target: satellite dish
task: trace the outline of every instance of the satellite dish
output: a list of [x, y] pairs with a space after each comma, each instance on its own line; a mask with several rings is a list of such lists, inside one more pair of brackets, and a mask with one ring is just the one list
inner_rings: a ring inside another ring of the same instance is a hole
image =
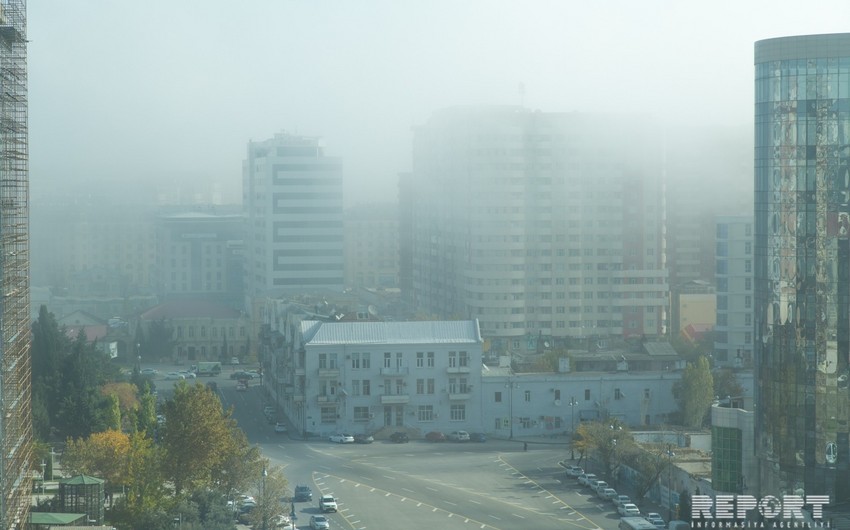
[[543, 344], [545, 348], [549, 348], [550, 346], [550, 345], [549, 341], [544, 341], [544, 343]]
[[377, 316], [378, 312], [377, 313], [377, 308], [373, 305], [369, 305], [367, 308], [368, 313], [372, 316]]

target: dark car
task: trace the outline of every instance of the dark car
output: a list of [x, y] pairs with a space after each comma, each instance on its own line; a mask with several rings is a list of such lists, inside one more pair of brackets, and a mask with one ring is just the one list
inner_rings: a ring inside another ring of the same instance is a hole
[[389, 436], [390, 441], [397, 443], [405, 443], [409, 442], [409, 436], [404, 432], [395, 432]]
[[243, 371], [239, 371], [237, 372], [231, 373], [229, 377], [233, 380], [244, 379], [252, 379], [251, 375], [250, 375]]
[[373, 436], [366, 434], [354, 434], [354, 442], [360, 444], [370, 444], [374, 442]]
[[296, 502], [305, 502], [312, 501], [312, 492], [310, 487], [303, 485], [298, 485], [295, 487], [293, 500]]
[[430, 442], [442, 442], [446, 441], [446, 436], [442, 432], [436, 431], [431, 431], [425, 435], [425, 439]]
[[474, 442], [478, 442], [481, 443], [486, 442], [487, 438], [485, 434], [483, 433], [478, 432], [474, 433], [470, 433], [470, 441]]

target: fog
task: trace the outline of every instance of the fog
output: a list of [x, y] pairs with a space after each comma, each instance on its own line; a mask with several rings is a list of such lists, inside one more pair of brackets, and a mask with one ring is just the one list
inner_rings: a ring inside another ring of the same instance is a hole
[[265, 140], [280, 130], [323, 137], [329, 153], [344, 157], [346, 203], [395, 199], [397, 174], [410, 168], [411, 127], [425, 122], [434, 110], [458, 104], [515, 104], [547, 112], [610, 111], [650, 113], [673, 126], [680, 124], [744, 128], [752, 122], [753, 41], [777, 36], [845, 31], [850, 9], [847, 1], [824, 1], [809, 9], [799, 2], [770, 0], [746, 1], [538, 1], [458, 0], [400, 1], [196, 1], [102, 2], [84, 1], [29, 2], [30, 155], [33, 196], [67, 186], [88, 186], [100, 181], [168, 183], [172, 186], [219, 184], [227, 201], [240, 201], [241, 167], [248, 140]]

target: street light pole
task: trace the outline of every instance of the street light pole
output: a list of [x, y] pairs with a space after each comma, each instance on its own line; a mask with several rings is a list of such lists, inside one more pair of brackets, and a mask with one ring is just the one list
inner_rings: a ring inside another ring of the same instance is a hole
[[266, 497], [266, 485], [267, 469], [264, 462], [262, 473], [262, 490], [261, 497], [263, 505], [262, 518], [262, 530], [267, 530], [268, 512], [268, 505]]
[[510, 433], [509, 438], [513, 440], [514, 434], [514, 427], [513, 404], [513, 390], [518, 386], [515, 382], [511, 381], [505, 385], [509, 390], [509, 413], [510, 417], [509, 421], [510, 429]]
[[671, 445], [667, 444], [666, 454], [668, 458], [668, 493], [667, 497], [668, 511], [668, 521], [672, 520], [672, 491], [671, 487], [672, 477], [672, 458], [676, 455], [671, 449]]
[[578, 403], [573, 395], [570, 399], [569, 405], [571, 409], [571, 439], [570, 443], [571, 451], [571, 460], [575, 461], [574, 449], [575, 435], [575, 431], [574, 410]]

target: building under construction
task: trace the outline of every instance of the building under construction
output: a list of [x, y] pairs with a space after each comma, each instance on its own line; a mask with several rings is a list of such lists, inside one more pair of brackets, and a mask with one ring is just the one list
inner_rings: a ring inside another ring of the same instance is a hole
[[32, 448], [30, 346], [29, 273], [29, 228], [28, 131], [26, 0], [0, 0], [0, 290], [2, 294], [0, 312], [0, 442], [2, 453], [0, 464], [0, 529], [22, 529], [26, 525], [31, 499], [31, 470]]

